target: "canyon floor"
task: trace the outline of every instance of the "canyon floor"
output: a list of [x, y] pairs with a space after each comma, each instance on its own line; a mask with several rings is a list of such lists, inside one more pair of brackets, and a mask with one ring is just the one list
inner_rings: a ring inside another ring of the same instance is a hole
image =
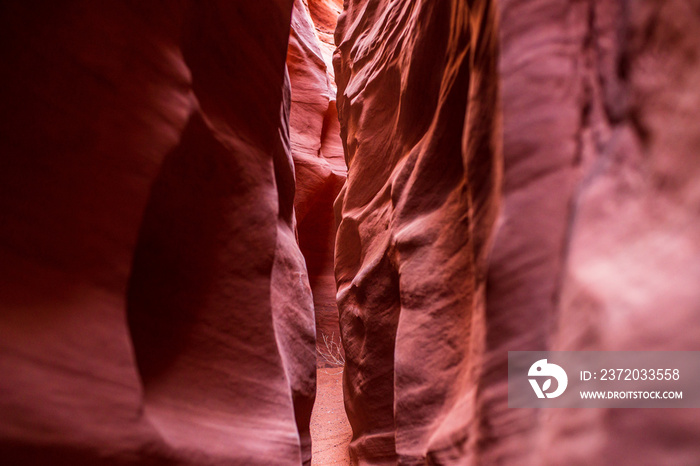
[[349, 465], [348, 445], [352, 436], [352, 431], [346, 416], [343, 403], [342, 368], [319, 368], [317, 372], [317, 392], [316, 401], [313, 409], [310, 426], [313, 443], [313, 454], [312, 465]]

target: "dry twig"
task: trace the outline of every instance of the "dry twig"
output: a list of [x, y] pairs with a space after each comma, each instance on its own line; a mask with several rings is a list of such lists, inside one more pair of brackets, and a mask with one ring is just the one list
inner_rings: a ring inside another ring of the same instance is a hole
[[345, 360], [340, 337], [338, 343], [335, 343], [334, 332], [329, 339], [326, 334], [322, 334], [325, 347], [325, 351], [320, 348], [318, 349], [318, 353], [323, 357], [325, 361], [333, 366], [342, 367], [345, 365]]

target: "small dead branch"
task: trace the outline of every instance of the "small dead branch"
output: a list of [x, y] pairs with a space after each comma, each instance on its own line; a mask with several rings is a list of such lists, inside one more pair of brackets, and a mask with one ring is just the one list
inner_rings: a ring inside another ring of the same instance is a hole
[[327, 335], [322, 334], [322, 338], [326, 349], [318, 348], [318, 353], [322, 356], [325, 361], [335, 367], [343, 367], [345, 364], [345, 360], [342, 345], [342, 341], [339, 336], [337, 344], [335, 341], [334, 332], [329, 339]]

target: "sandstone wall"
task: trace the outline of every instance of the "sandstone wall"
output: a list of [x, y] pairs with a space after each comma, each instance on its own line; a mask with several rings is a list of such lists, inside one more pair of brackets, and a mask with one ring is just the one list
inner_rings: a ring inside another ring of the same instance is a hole
[[254, 2], [70, 2], [35, 4], [20, 1], [2, 2], [0, 18], [3, 73], [0, 151], [0, 304], [0, 457], [5, 464], [298, 464], [311, 456], [308, 423], [315, 392], [315, 366], [313, 304], [305, 265], [295, 237], [293, 203], [295, 186], [288, 130], [289, 85], [284, 74], [292, 1], [267, 0]]
[[341, 329], [346, 352], [345, 385], [346, 407], [354, 432], [351, 454], [355, 461], [377, 464], [423, 464], [428, 453], [444, 458], [459, 455], [468, 441], [476, 381], [472, 354], [479, 349], [487, 247], [496, 212], [500, 182], [500, 127], [498, 110], [497, 35], [495, 12], [491, 3], [454, 1], [382, 2], [348, 1], [338, 23], [335, 58], [339, 113], [349, 170], [348, 181], [338, 205], [342, 217], [337, 236], [336, 270]]
[[[697, 350], [700, 330], [698, 189], [697, 85], [698, 63], [697, 2], [619, 1], [453, 1], [413, 2], [348, 0], [336, 33], [336, 72], [341, 129], [349, 165], [348, 183], [342, 198], [336, 260], [341, 324], [347, 357], [346, 402], [354, 433], [351, 453], [359, 463], [454, 464], [692, 464], [697, 462], [700, 424], [690, 410], [557, 410], [549, 413], [507, 409], [507, 350]], [[496, 37], [500, 38], [500, 56], [496, 65]]]
[[[335, 14], [330, 5], [317, 2], [311, 10], [306, 0], [295, 0], [287, 59], [291, 85], [291, 102], [290, 121], [291, 151], [294, 162], [297, 184], [295, 203], [296, 218], [298, 222], [299, 242], [306, 261], [313, 294], [319, 350], [323, 353], [329, 352], [324, 343], [324, 336], [339, 343], [338, 313], [335, 301], [336, 289], [333, 264], [336, 226], [334, 217], [333, 204], [346, 178], [346, 171], [335, 102], [336, 91], [330, 63], [331, 45], [323, 41], [316, 22], [326, 29], [334, 27]], [[328, 361], [321, 356], [318, 360], [320, 365], [327, 365]]]
[[[489, 461], [504, 459], [546, 464], [695, 464], [700, 456], [700, 422], [690, 409], [665, 409], [556, 410], [551, 413], [521, 414], [517, 421], [507, 413], [502, 374], [505, 350], [544, 347], [561, 350], [700, 350], [700, 290], [695, 284], [700, 278], [700, 223], [697, 218], [700, 135], [696, 126], [700, 93], [694, 83], [699, 71], [698, 2], [619, 1], [535, 2], [531, 5], [505, 0], [501, 2], [505, 177], [502, 222], [496, 241], [489, 282], [487, 355], [492, 354], [494, 379], [484, 380], [481, 422], [491, 427], [480, 432], [484, 447], [479, 456]], [[550, 24], [546, 30], [536, 24]]]

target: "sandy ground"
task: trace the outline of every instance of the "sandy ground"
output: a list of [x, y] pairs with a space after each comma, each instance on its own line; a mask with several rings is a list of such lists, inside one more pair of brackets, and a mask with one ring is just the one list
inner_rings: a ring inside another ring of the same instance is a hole
[[312, 440], [312, 450], [313, 454], [312, 465], [322, 466], [329, 465], [349, 465], [348, 445], [352, 436], [352, 431], [346, 416], [343, 403], [342, 380], [342, 368], [318, 368], [317, 373], [317, 390], [316, 401], [312, 412], [310, 428]]

